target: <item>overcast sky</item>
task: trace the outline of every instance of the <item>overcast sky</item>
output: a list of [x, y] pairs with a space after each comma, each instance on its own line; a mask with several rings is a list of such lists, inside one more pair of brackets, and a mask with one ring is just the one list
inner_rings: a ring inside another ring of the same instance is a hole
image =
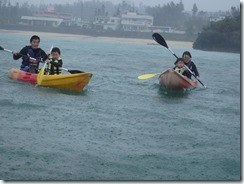
[[[219, 11], [219, 10], [223, 11], [230, 10], [232, 6], [238, 7], [240, 6], [240, 2], [239, 0], [182, 0], [183, 3], [186, 11], [191, 11], [194, 3], [196, 3], [197, 6], [199, 11]], [[162, 5], [166, 4], [173, 1], [173, 2], [178, 3], [181, 1], [179, 0], [125, 0], [128, 2], [133, 2], [136, 4], [134, 5], [139, 5], [140, 2], [143, 2], [143, 4], [148, 5], [154, 6], [159, 4]], [[52, 3], [71, 3], [79, 1], [90, 1], [88, 0], [28, 0], [29, 4], [38, 4], [43, 3], [47, 4]], [[111, 1], [116, 4], [122, 2], [122, 0], [98, 0], [101, 1]], [[17, 2], [24, 3], [22, 2], [27, 2], [27, 0], [10, 0], [12, 3]], [[244, 1], [242, 0], [240, 1], [242, 2]]]

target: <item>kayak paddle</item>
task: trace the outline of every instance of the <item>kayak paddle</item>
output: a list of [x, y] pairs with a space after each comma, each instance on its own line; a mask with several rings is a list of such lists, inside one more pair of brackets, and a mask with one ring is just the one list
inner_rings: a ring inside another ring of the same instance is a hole
[[[13, 51], [12, 50], [6, 49], [1, 46], [0, 45], [0, 50], [4, 50], [5, 51], [13, 54]], [[23, 57], [27, 57], [33, 60], [37, 61], [37, 59], [24, 55], [20, 53], [16, 53], [20, 56]]]
[[153, 73], [149, 74], [146, 74], [138, 76], [138, 79], [143, 80], [151, 78], [157, 76], [155, 75], [159, 75], [162, 73]]
[[7, 52], [13, 53], [13, 51], [6, 49], [0, 46], [0, 50], [3, 50]]
[[43, 77], [47, 63], [45, 62], [44, 66], [43, 66], [38, 74], [37, 79], [37, 84], [40, 85], [42, 84]]
[[62, 67], [62, 69], [72, 74], [81, 73], [85, 73], [85, 72], [78, 70], [70, 70]]
[[[158, 33], [154, 33], [152, 36], [153, 39], [159, 44], [165, 47], [178, 59], [178, 58], [174, 52], [169, 48], [164, 38]], [[185, 65], [184, 65], [187, 70], [199, 81], [204, 88], [206, 88], [206, 87], [202, 82], [201, 80], [197, 78], [195, 74]]]
[[[42, 84], [43, 76], [45, 72], [45, 70], [47, 63], [45, 62], [43, 67], [41, 69], [39, 73], [38, 72], [37, 80], [37, 84], [40, 85]], [[50, 54], [51, 53], [53, 46], [51, 46], [50, 50]]]

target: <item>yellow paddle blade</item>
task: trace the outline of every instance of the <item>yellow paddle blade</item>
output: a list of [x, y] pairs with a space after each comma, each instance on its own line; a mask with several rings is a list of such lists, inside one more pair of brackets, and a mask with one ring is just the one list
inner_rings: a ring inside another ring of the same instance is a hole
[[46, 62], [44, 66], [43, 66], [38, 74], [37, 79], [37, 84], [40, 85], [42, 84], [43, 77], [45, 70]]
[[138, 79], [141, 79], [142, 80], [151, 78], [159, 74], [160, 73], [154, 73], [150, 74], [146, 74], [139, 76], [138, 75]]
[[[40, 85], [42, 84], [43, 78], [45, 71], [45, 70], [47, 63], [45, 62], [44, 66], [43, 66], [38, 74], [37, 79], [37, 84]], [[51, 52], [53, 48], [53, 46], [51, 46], [49, 53], [51, 53]]]

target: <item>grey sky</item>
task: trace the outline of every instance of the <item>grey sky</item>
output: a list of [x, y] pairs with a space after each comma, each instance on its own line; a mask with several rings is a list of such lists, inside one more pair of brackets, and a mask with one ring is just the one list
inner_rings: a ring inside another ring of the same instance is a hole
[[[186, 11], [191, 11], [194, 3], [196, 3], [197, 6], [199, 11], [203, 10], [204, 11], [219, 11], [219, 10], [223, 11], [230, 10], [232, 6], [237, 7], [241, 6], [240, 5], [240, 2], [239, 0], [182, 0], [183, 3]], [[150, 5], [154, 6], [159, 4], [162, 5], [166, 4], [173, 1], [173, 2], [178, 3], [181, 1], [179, 0], [125, 0], [128, 2], [134, 2], [136, 6], [137, 5], [141, 2], [146, 5]], [[31, 3], [36, 4], [44, 3], [46, 4], [53, 3], [71, 3], [75, 2], [80, 1], [80, 0], [35, 0], [30, 0], [27, 2]], [[102, 1], [111, 1], [116, 4], [122, 2], [122, 0], [99, 0]], [[18, 2], [22, 3], [27, 1], [28, 0], [11, 0], [11, 2]], [[81, 0], [82, 1], [90, 1], [88, 0]], [[244, 1], [242, 0], [241, 0], [242, 3]]]

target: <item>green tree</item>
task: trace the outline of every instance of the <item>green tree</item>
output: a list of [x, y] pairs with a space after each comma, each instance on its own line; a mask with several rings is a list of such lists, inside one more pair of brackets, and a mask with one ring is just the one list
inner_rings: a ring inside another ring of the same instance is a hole
[[196, 17], [198, 10], [197, 5], [196, 7], [196, 3], [194, 3], [192, 11], [193, 17]]
[[157, 5], [159, 6], [151, 7], [147, 7], [146, 12], [154, 17], [154, 25], [157, 26], [170, 26], [174, 28], [180, 28], [183, 26], [184, 22], [184, 17], [185, 17], [183, 12], [184, 10], [184, 6], [182, 2], [178, 3], [177, 4], [172, 1], [173, 2], [168, 3], [163, 6]]
[[192, 10], [192, 16], [187, 20], [185, 24], [186, 28], [186, 32], [188, 36], [192, 35], [199, 31], [199, 29], [203, 28], [201, 27], [202, 23], [202, 18], [201, 20], [200, 16], [196, 16], [198, 15], [198, 9], [196, 4], [194, 3]]
[[198, 36], [196, 40], [193, 44], [193, 48], [196, 49], [214, 51], [219, 51], [236, 52], [240, 52], [240, 48], [241, 44], [240, 40], [241, 36], [240, 17], [240, 12], [239, 10], [239, 14], [234, 13], [234, 16], [229, 16], [224, 19], [220, 21], [215, 22], [211, 22], [208, 26], [204, 28], [202, 32], [198, 34]]

